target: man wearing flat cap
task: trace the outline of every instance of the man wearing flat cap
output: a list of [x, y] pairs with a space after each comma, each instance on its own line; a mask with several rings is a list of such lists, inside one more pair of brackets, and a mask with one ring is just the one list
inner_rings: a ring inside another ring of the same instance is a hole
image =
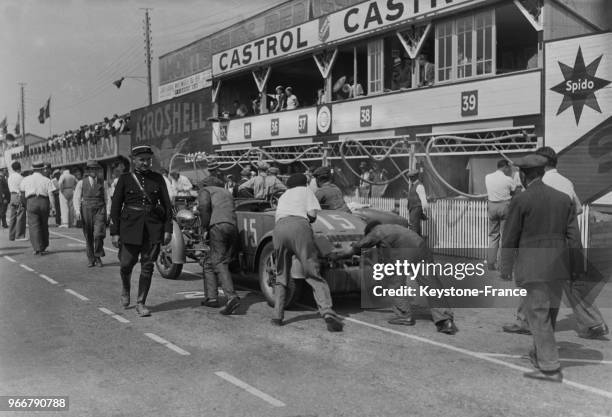
[[270, 168], [266, 162], [261, 162], [257, 165], [258, 171], [258, 175], [250, 179], [239, 186], [239, 191], [250, 189], [252, 189], [254, 198], [264, 199], [268, 199], [277, 192], [286, 191], [286, 186], [274, 175], [267, 175]]
[[342, 192], [332, 181], [332, 177], [331, 168], [324, 166], [316, 169], [313, 174], [317, 184], [317, 188], [315, 195], [322, 209], [329, 210], [340, 210], [349, 213], [351, 212], [343, 198]]
[[21, 183], [20, 187], [25, 196], [26, 200], [27, 221], [29, 228], [30, 240], [35, 255], [43, 255], [47, 253], [46, 249], [49, 245], [49, 238], [48, 221], [50, 212], [54, 215], [55, 207], [55, 203], [52, 197], [53, 192], [55, 189], [51, 180], [43, 175], [45, 165], [41, 162], [32, 164], [33, 174], [25, 177]]
[[565, 194], [542, 183], [547, 157], [533, 153], [526, 156], [515, 162], [521, 171], [522, 182], [527, 189], [512, 199], [508, 211], [508, 216], [502, 241], [501, 274], [508, 276], [514, 271], [516, 285], [528, 290], [524, 301], [526, 318], [533, 336], [533, 346], [528, 357], [537, 371], [524, 373], [525, 377], [556, 382], [563, 381], [554, 333], [555, 325], [564, 283], [571, 278], [572, 268], [579, 266], [577, 260], [572, 261], [570, 248], [581, 248], [580, 237], [574, 207], [570, 198]]
[[409, 184], [407, 196], [408, 203], [407, 203], [409, 214], [409, 228], [422, 236], [422, 228], [421, 221], [426, 219], [425, 212], [428, 208], [428, 204], [425, 189], [419, 178], [421, 172], [417, 169], [413, 169], [408, 172]]
[[225, 189], [222, 181], [212, 175], [202, 181], [202, 185], [198, 191], [198, 207], [203, 229], [208, 232], [210, 251], [203, 259], [204, 287], [205, 300], [201, 304], [208, 307], [218, 307], [218, 284], [219, 280], [227, 299], [226, 304], [219, 310], [222, 315], [231, 315], [240, 306], [240, 299], [235, 291], [231, 274], [229, 270], [229, 264], [233, 259], [237, 249], [236, 244], [239, 239], [233, 196]]
[[86, 252], [88, 260], [88, 267], [103, 266], [101, 258], [105, 256], [103, 242], [106, 232], [107, 203], [108, 199], [108, 189], [103, 179], [100, 174], [102, 167], [95, 161], [88, 161], [85, 170], [85, 176], [77, 183], [74, 194], [73, 201], [76, 220], [81, 220], [82, 228], [86, 243]]
[[120, 248], [120, 271], [123, 289], [121, 299], [122, 304], [126, 309], [130, 303], [130, 294], [131, 276], [133, 268], [140, 258], [141, 268], [137, 298], [136, 311], [141, 317], [149, 316], [150, 312], [145, 305], [151, 282], [155, 262], [159, 254], [161, 244], [166, 245], [172, 240], [172, 206], [163, 176], [151, 170], [153, 152], [150, 146], [145, 145], [132, 148], [132, 160], [133, 172], [121, 174], [112, 197], [110, 230], [113, 246]]

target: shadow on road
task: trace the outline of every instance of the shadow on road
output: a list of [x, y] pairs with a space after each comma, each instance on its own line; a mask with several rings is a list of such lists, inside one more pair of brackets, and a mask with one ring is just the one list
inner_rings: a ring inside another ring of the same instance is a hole
[[574, 359], [587, 360], [595, 362], [604, 360], [604, 356], [600, 351], [593, 349], [585, 348], [582, 344], [564, 341], [560, 341], [558, 344], [560, 356], [564, 359], [563, 363], [563, 367], [591, 366], [594, 364], [593, 363], [576, 361], [575, 363], [570, 360]]

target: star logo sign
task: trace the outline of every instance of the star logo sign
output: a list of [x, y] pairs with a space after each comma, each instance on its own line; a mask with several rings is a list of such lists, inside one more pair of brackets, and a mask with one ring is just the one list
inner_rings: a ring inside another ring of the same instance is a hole
[[573, 68], [559, 61], [558, 63], [565, 80], [550, 89], [564, 96], [557, 113], [559, 115], [572, 105], [577, 126], [585, 105], [600, 113], [601, 111], [596, 97], [595, 92], [610, 84], [610, 81], [599, 78], [595, 76], [599, 65], [603, 55], [601, 55], [586, 67], [580, 46], [579, 48]]

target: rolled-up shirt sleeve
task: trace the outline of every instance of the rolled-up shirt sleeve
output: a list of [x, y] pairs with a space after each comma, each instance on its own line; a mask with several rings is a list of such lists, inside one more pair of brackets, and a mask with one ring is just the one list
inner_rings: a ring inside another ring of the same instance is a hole
[[76, 185], [73, 197], [73, 205], [75, 213], [76, 214], [80, 214], [81, 201], [82, 195], [82, 180], [81, 181], [80, 179]]

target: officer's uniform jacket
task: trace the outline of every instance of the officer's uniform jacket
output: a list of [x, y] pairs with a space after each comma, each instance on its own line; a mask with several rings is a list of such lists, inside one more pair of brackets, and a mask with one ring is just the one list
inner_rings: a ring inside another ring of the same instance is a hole
[[148, 171], [144, 173], [134, 173], [149, 197], [150, 201], [146, 198], [131, 173], [124, 173], [119, 177], [112, 197], [110, 235], [119, 235], [123, 244], [142, 245], [146, 229], [148, 239], [154, 244], [162, 242], [164, 233], [172, 233], [172, 206], [163, 176], [153, 171]]
[[575, 251], [570, 252], [569, 248], [581, 248], [580, 236], [572, 202], [567, 195], [544, 184], [538, 179], [531, 183], [526, 190], [512, 199], [508, 211], [508, 216], [502, 237], [502, 252], [501, 273], [510, 274], [514, 264], [514, 272], [517, 285], [521, 285], [536, 282], [545, 282], [570, 279], [570, 272], [578, 272], [580, 268], [579, 252]]

